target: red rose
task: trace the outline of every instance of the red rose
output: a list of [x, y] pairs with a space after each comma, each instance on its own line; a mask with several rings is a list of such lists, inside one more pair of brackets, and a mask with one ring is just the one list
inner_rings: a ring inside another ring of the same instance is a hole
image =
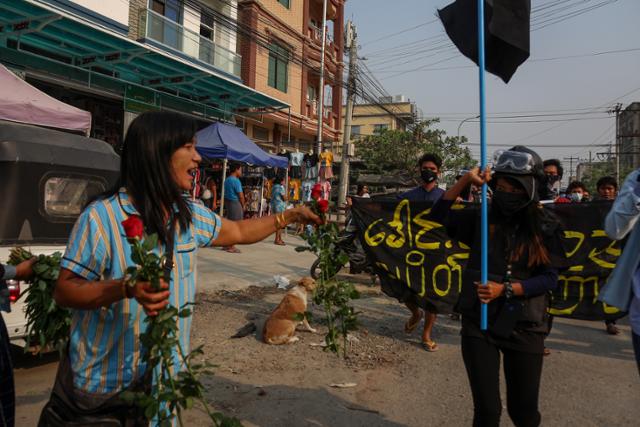
[[141, 238], [144, 233], [144, 225], [140, 217], [136, 215], [131, 215], [129, 218], [122, 222], [127, 238]]
[[559, 204], [570, 204], [571, 202], [571, 200], [565, 197], [559, 197], [555, 199], [554, 203]]
[[312, 199], [317, 200], [321, 198], [322, 194], [322, 188], [321, 184], [317, 183], [312, 187], [311, 196]]
[[324, 199], [317, 201], [317, 205], [319, 212], [324, 213], [325, 213], [328, 211], [329, 207], [329, 201]]

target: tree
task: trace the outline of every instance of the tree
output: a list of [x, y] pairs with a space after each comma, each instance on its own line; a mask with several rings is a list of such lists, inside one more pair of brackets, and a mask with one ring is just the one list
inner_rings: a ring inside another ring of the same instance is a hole
[[455, 176], [459, 170], [477, 163], [472, 157], [469, 148], [463, 145], [467, 142], [466, 137], [453, 137], [447, 136], [445, 130], [433, 129], [432, 125], [439, 122], [439, 118], [417, 122], [412, 128], [406, 131], [396, 130], [383, 130], [374, 135], [365, 137], [358, 145], [358, 155], [364, 162], [370, 172], [383, 175], [398, 172], [409, 172], [417, 176], [417, 161], [424, 153], [433, 153], [439, 155], [443, 160], [442, 172], [445, 177]]
[[[608, 162], [601, 162], [593, 163], [581, 177], [581, 181], [587, 188], [594, 197], [597, 192], [596, 184], [599, 179], [605, 176], [610, 176], [615, 177], [615, 164], [612, 160]], [[620, 182], [617, 183], [619, 188], [626, 177], [634, 168], [631, 167], [621, 167], [619, 172]]]

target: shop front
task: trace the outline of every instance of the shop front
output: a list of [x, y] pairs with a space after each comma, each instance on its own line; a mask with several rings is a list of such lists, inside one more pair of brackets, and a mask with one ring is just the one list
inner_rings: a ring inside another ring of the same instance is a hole
[[151, 110], [171, 110], [190, 115], [202, 121], [202, 125], [215, 121], [235, 122], [235, 117], [249, 111], [275, 111], [289, 107], [280, 101], [249, 88], [236, 78], [157, 46], [136, 41], [95, 22], [76, 15], [54, 4], [31, 0], [18, 0], [10, 2], [0, 2], [0, 62], [49, 95], [91, 112], [93, 117], [91, 136], [107, 141], [116, 146], [120, 144], [129, 122], [140, 112]]

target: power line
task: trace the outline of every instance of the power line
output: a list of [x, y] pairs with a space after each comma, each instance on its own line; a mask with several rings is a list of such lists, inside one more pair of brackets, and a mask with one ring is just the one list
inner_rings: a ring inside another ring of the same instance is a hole
[[371, 40], [362, 44], [361, 46], [364, 46], [380, 40], [386, 39], [411, 31], [415, 30], [415, 29], [430, 25], [434, 23], [439, 22], [439, 18], [437, 18], [430, 21], [425, 22], [408, 28], [406, 28], [397, 32], [385, 35], [373, 40]]
[[[634, 48], [612, 50], [595, 52], [583, 54], [561, 56], [531, 59], [526, 62], [528, 63], [532, 63], [554, 61], [600, 56], [605, 55], [635, 52], [640, 51], [640, 47], [636, 47]], [[379, 70], [375, 70], [376, 73], [385, 73], [398, 72], [409, 73], [417, 71], [438, 71], [455, 69], [474, 68], [478, 67], [474, 65], [460, 65], [462, 66], [443, 67], [432, 69], [423, 68], [403, 70], [391, 70], [387, 69]]]
[[[559, 124], [535, 133], [531, 135], [512, 141], [511, 144], [515, 145], [516, 143], [524, 141], [548, 132], [564, 125], [566, 123], [559, 123]], [[594, 109], [599, 109], [612, 104], [618, 100], [631, 94], [640, 91], [640, 87], [636, 87], [638, 88], [633, 89], [618, 97], [608, 102], [606, 102], [594, 108]]]

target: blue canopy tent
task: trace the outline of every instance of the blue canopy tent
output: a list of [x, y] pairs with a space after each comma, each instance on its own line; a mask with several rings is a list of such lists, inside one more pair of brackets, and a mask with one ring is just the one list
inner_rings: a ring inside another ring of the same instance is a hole
[[[223, 183], [226, 178], [226, 165], [228, 160], [236, 161], [258, 166], [262, 166], [283, 168], [287, 169], [288, 165], [288, 159], [281, 156], [272, 155], [266, 152], [248, 138], [240, 129], [235, 126], [228, 124], [217, 122], [201, 130], [196, 134], [197, 142], [196, 148], [200, 155], [208, 159], [224, 159], [223, 176]], [[224, 203], [224, 186], [223, 184], [221, 197], [220, 215], [223, 215]]]
[[242, 162], [254, 165], [284, 168], [288, 167], [288, 159], [284, 157], [272, 155], [266, 152], [248, 138], [240, 129], [233, 125], [217, 122], [197, 132], [197, 150], [204, 157], [210, 159], [224, 159]]

